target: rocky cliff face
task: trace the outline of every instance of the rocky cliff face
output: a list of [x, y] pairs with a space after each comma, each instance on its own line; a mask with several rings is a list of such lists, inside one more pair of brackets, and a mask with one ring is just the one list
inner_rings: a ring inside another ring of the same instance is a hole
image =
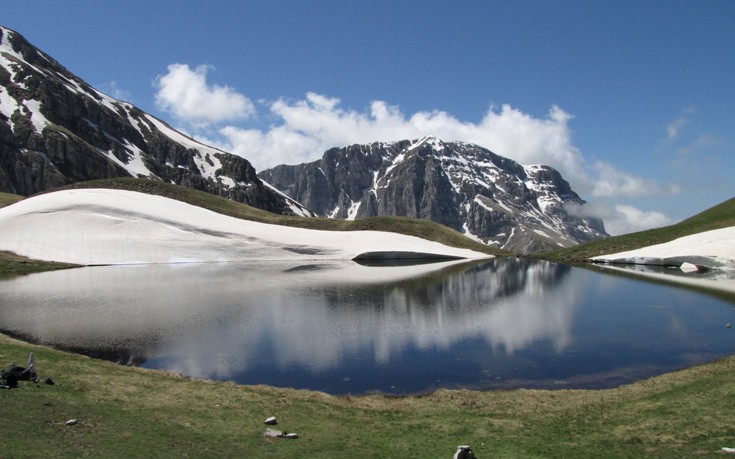
[[279, 213], [309, 214], [305, 210], [261, 181], [250, 163], [242, 158], [199, 143], [173, 129], [165, 123], [130, 104], [110, 97], [96, 90], [70, 72], [52, 58], [35, 47], [17, 32], [0, 27], [0, 191], [28, 195], [77, 181], [130, 176], [164, 181], [190, 187], [249, 204], [255, 207]]
[[527, 253], [569, 246], [607, 236], [602, 220], [576, 217], [567, 211], [568, 205], [583, 206], [584, 202], [555, 169], [545, 166], [524, 166], [476, 145], [444, 141], [428, 136], [422, 140], [352, 146], [328, 150], [319, 161], [293, 166], [282, 165], [260, 172], [260, 177], [318, 214], [327, 217], [347, 219], [386, 215], [405, 216], [431, 220], [453, 228], [485, 243], [509, 250]]

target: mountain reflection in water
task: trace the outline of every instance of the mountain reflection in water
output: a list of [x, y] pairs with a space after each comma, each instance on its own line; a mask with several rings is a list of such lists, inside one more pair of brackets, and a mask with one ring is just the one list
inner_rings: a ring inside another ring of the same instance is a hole
[[[681, 359], [636, 359], [627, 355], [629, 344], [605, 338], [608, 334], [630, 339], [618, 330], [587, 329], [610, 314], [610, 298], [620, 293], [607, 283], [637, 283], [549, 262], [510, 258], [480, 262], [447, 262], [412, 266], [370, 267], [350, 262], [290, 263], [198, 264], [98, 267], [43, 273], [0, 282], [0, 329], [56, 346], [110, 359], [180, 372], [195, 377], [316, 389], [334, 393], [379, 391], [402, 393], [427, 391], [437, 387], [543, 387], [560, 384], [589, 387], [613, 384], [678, 365], [703, 351], [701, 345], [682, 351]], [[713, 358], [711, 345], [703, 358]], [[607, 350], [594, 347], [604, 342]]]

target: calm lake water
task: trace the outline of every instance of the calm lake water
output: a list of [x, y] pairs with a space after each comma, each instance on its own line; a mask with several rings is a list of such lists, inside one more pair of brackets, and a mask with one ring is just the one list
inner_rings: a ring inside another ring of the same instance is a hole
[[180, 372], [194, 377], [319, 390], [336, 394], [378, 392], [402, 394], [426, 392], [440, 387], [486, 389], [526, 387], [563, 388], [595, 388], [608, 387], [735, 354], [735, 331], [725, 326], [735, 322], [734, 299], [722, 299], [688, 290], [542, 261], [505, 259], [480, 262], [373, 267], [350, 262], [295, 263], [195, 264], [85, 268], [37, 274], [0, 281], [0, 330], [43, 343], [125, 363]]

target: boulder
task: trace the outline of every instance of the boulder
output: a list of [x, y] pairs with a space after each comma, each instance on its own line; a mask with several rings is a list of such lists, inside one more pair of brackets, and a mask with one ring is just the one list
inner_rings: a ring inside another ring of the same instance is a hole
[[477, 459], [474, 453], [469, 445], [459, 445], [456, 453], [454, 454], [453, 459]]

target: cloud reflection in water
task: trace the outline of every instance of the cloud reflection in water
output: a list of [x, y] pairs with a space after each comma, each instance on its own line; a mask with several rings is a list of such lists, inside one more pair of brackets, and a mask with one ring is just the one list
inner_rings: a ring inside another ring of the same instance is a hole
[[399, 358], [408, 349], [447, 350], [469, 339], [483, 339], [489, 344], [487, 352], [512, 354], [538, 341], [549, 341], [557, 353], [571, 343], [573, 316], [581, 300], [581, 287], [568, 282], [570, 267], [539, 261], [512, 259], [476, 263], [451, 262], [405, 267], [368, 267], [349, 262], [330, 262], [317, 265], [300, 265], [279, 263], [171, 265], [87, 268], [38, 274], [0, 283], [0, 292], [6, 303], [0, 310], [0, 327], [56, 346], [110, 352], [146, 360], [195, 377], [226, 379], [270, 363], [284, 372], [294, 365], [315, 372], [331, 370], [351, 360], [362, 359], [377, 367]]

